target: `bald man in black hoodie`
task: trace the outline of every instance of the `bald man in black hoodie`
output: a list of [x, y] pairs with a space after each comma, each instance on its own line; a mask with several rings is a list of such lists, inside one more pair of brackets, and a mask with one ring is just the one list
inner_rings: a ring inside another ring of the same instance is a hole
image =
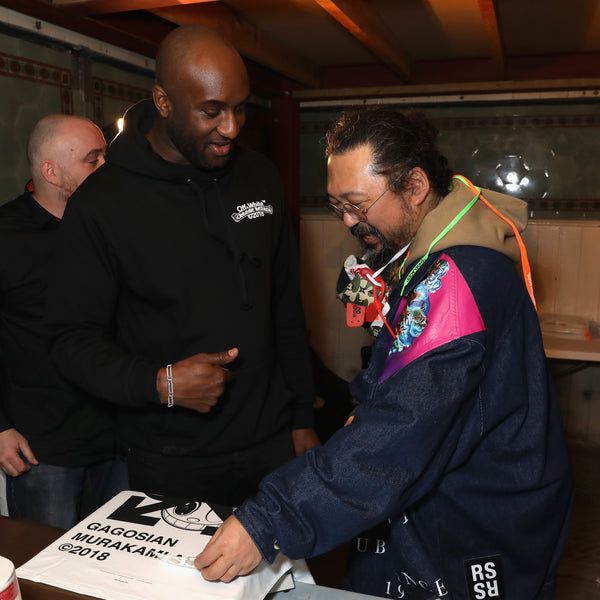
[[133, 489], [236, 506], [254, 491], [263, 474], [319, 442], [313, 428], [313, 388], [306, 331], [299, 290], [296, 250], [279, 179], [272, 163], [257, 153], [236, 147], [235, 141], [243, 125], [250, 89], [245, 65], [234, 47], [209, 29], [196, 25], [177, 28], [166, 37], [158, 52], [153, 100], [143, 101], [127, 111], [124, 130], [110, 146], [105, 164], [74, 196], [65, 216], [48, 316], [53, 333], [53, 357], [64, 376], [103, 399], [120, 405], [121, 435], [127, 447]]

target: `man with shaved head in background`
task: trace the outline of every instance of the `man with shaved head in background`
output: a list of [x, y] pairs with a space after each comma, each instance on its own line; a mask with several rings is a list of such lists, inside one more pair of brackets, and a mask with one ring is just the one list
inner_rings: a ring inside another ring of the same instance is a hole
[[303, 312], [300, 299], [296, 252], [280, 181], [270, 160], [234, 144], [245, 121], [250, 88], [245, 64], [231, 44], [206, 27], [191, 25], [175, 29], [164, 39], [158, 51], [153, 99], [140, 102], [126, 113], [123, 132], [111, 143], [103, 169], [87, 180], [69, 203], [56, 259], [57, 277], [51, 295], [48, 320], [53, 330], [53, 355], [62, 374], [88, 391], [120, 407], [120, 431], [127, 450], [132, 489], [235, 506], [254, 491], [263, 474], [319, 442], [313, 428], [313, 390]]
[[106, 144], [100, 129], [86, 118], [57, 114], [44, 117], [34, 127], [28, 142], [28, 155], [32, 178], [22, 195], [0, 207], [0, 354], [5, 383], [0, 396], [0, 468], [7, 477], [7, 497], [10, 516], [37, 520], [58, 527], [68, 528], [127, 486], [124, 465], [114, 458], [116, 445], [110, 407], [78, 390], [61, 378], [55, 370], [47, 348], [47, 337], [43, 319], [47, 285], [51, 276], [49, 264], [56, 242], [62, 217], [69, 196], [87, 176], [103, 164]]

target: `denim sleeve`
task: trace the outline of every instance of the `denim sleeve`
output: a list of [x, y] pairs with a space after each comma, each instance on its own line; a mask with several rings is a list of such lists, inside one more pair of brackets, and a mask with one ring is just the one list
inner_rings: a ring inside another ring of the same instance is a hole
[[323, 447], [315, 448], [273, 472], [262, 481], [258, 495], [245, 502], [236, 512], [236, 516], [251, 536], [267, 561], [273, 560], [278, 549], [292, 559], [311, 557], [330, 550], [414, 503], [434, 489], [450, 463], [458, 445], [475, 445], [480, 435], [479, 420], [478, 386], [483, 375], [484, 347], [473, 338], [462, 338], [440, 347], [414, 361], [381, 383], [365, 381], [362, 399], [351, 424], [338, 431]]

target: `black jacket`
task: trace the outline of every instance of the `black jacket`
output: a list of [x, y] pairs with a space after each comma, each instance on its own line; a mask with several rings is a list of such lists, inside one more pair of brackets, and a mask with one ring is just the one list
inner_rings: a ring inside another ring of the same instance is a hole
[[[258, 153], [237, 149], [226, 168], [214, 172], [168, 162], [153, 152], [145, 136], [156, 113], [151, 101], [144, 101], [127, 112], [124, 131], [111, 143], [106, 164], [90, 176], [71, 198], [64, 217], [48, 316], [54, 338], [53, 355], [62, 373], [97, 396], [122, 406], [123, 432], [127, 443], [138, 449], [174, 455], [214, 455], [251, 446], [287, 428], [312, 427], [313, 391], [305, 326], [299, 291], [296, 252], [280, 183], [273, 165]], [[212, 353], [235, 347], [240, 351], [238, 359], [229, 366], [235, 377], [210, 415], [159, 404], [156, 388], [157, 369], [199, 352]]]
[[0, 207], [0, 348], [1, 366], [4, 373], [0, 395], [0, 432], [13, 427], [25, 436], [39, 462], [61, 466], [81, 466], [108, 459], [114, 455], [114, 425], [111, 419], [111, 407], [90, 397], [67, 382], [56, 372], [47, 348], [47, 335], [43, 320], [49, 273], [49, 266], [57, 240], [60, 222], [35, 201], [27, 189], [20, 197]]

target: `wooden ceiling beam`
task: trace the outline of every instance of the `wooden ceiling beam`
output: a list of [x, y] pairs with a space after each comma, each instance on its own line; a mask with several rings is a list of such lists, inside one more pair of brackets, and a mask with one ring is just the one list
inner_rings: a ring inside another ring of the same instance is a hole
[[490, 48], [492, 60], [496, 68], [497, 76], [501, 79], [506, 76], [506, 67], [505, 56], [501, 34], [494, 4], [494, 0], [477, 0], [479, 8], [483, 21]]
[[228, 7], [220, 3], [208, 3], [201, 6], [183, 6], [152, 9], [152, 13], [178, 25], [191, 24], [195, 23], [204, 25], [217, 31], [232, 43], [242, 55], [291, 79], [308, 87], [314, 88], [320, 86], [319, 68], [316, 64], [299, 56], [282, 44], [269, 36], [250, 23], [244, 20], [236, 13]]
[[379, 59], [403, 80], [409, 82], [412, 78], [412, 63], [408, 54], [393, 35], [385, 24], [371, 6], [364, 0], [313, 0], [318, 4], [355, 37]]
[[158, 8], [191, 4], [199, 4], [209, 2], [215, 2], [220, 0], [54, 0], [53, 4], [60, 6], [72, 13], [82, 16], [89, 16], [133, 11], [140, 10], [150, 10]]
[[128, 50], [151, 58], [155, 56], [158, 43], [138, 37], [130, 29], [126, 34], [122, 31], [91, 18], [77, 16], [65, 9], [45, 0], [2, 0], [2, 7], [10, 9], [15, 11], [52, 24]]

